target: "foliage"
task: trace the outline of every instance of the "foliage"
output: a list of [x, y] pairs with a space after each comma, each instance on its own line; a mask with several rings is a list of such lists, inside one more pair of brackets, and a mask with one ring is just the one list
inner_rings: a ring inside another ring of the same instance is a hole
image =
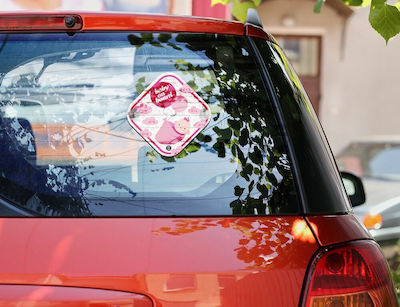
[[371, 4], [370, 12], [369, 16], [369, 20], [372, 26], [386, 41], [400, 33], [400, 12], [399, 7], [400, 1], [398, 1], [397, 6], [386, 4], [384, 0], [373, 0]]
[[[370, 6], [369, 21], [372, 27], [384, 38], [387, 44], [389, 39], [397, 35], [400, 31], [400, 0], [397, 0], [397, 4], [393, 5], [387, 4], [387, 0], [342, 0], [346, 5], [359, 7], [363, 7]], [[325, 1], [326, 0], [317, 0], [313, 10], [318, 13], [319, 13]]]
[[[400, 33], [400, 0], [395, 0], [398, 2], [394, 5], [388, 4], [386, 0], [342, 0], [347, 6], [362, 7], [370, 6], [369, 21], [372, 27], [385, 39], [386, 43], [395, 36]], [[232, 15], [239, 21], [245, 22], [246, 18], [246, 13], [248, 8], [255, 8], [260, 4], [261, 0], [249, 0], [245, 1], [241, 0], [212, 0], [212, 5], [219, 4], [227, 5], [228, 3], [232, 3]], [[326, 0], [316, 0], [313, 11], [319, 14]]]
[[243, 262], [248, 270], [256, 270], [262, 268], [268, 268], [279, 267], [289, 258], [284, 256], [289, 249], [293, 249], [304, 248], [304, 242], [295, 235], [293, 231], [294, 225], [286, 220], [280, 217], [271, 219], [251, 219], [233, 218], [229, 219], [223, 218], [216, 218], [176, 219], [172, 220], [170, 226], [161, 227], [153, 231], [154, 234], [162, 236], [164, 235], [181, 236], [213, 228], [214, 233], [222, 228], [230, 228], [237, 231], [231, 237], [232, 241], [238, 239], [234, 250], [238, 260]]
[[397, 269], [393, 271], [392, 272], [392, 276], [395, 286], [397, 295], [399, 298], [400, 292], [400, 267], [397, 267]]
[[[398, 242], [386, 242], [386, 244], [389, 244], [389, 248], [394, 250], [394, 252], [392, 255], [388, 255], [384, 253], [388, 262], [391, 272], [391, 274], [394, 284], [397, 296], [400, 301], [400, 240], [396, 241]], [[391, 245], [394, 244], [396, 245]]]
[[230, 3], [232, 3], [232, 15], [238, 20], [243, 22], [246, 20], [247, 10], [250, 8], [256, 8], [261, 2], [261, 0], [249, 0], [245, 1], [241, 0], [211, 0], [211, 5], [213, 6], [220, 3], [221, 4], [226, 5]]

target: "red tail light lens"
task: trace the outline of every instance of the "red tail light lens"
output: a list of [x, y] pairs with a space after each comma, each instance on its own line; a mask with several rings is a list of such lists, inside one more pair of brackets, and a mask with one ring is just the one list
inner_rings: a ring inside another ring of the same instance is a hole
[[378, 245], [372, 241], [360, 241], [320, 252], [315, 258], [311, 267], [310, 278], [306, 290], [305, 306], [310, 307], [363, 307], [398, 306], [394, 288], [386, 261], [381, 252]]
[[6, 15], [0, 16], [0, 31], [25, 31], [40, 30], [44, 31], [63, 30], [78, 30], [82, 28], [82, 18], [78, 15], [71, 15], [67, 14], [65, 15], [18, 15], [20, 16]]

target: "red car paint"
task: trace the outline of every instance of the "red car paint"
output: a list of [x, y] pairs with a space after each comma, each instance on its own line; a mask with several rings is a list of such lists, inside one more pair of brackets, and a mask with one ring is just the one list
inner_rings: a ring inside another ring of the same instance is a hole
[[326, 246], [346, 241], [356, 240], [363, 239], [371, 239], [372, 237], [368, 231], [359, 223], [353, 215], [348, 215], [336, 216], [333, 215], [329, 216], [310, 216], [305, 218], [310, 223], [315, 225], [318, 230], [317, 238], [318, 242], [321, 246]]
[[[42, 12], [39, 16], [51, 18], [48, 22], [54, 24], [47, 27], [42, 26], [46, 23], [36, 21], [36, 27], [31, 28], [32, 31], [38, 31], [38, 26], [43, 31], [53, 31], [62, 29], [63, 25], [64, 16], [73, 16], [78, 17], [78, 22], [71, 30], [77, 31], [98, 30], [116, 31], [121, 30], [150, 31], [192, 32], [209, 33], [229, 34], [234, 35], [245, 35], [269, 40], [273, 40], [272, 36], [259, 27], [248, 24], [244, 25], [239, 22], [198, 17], [163, 16], [159, 15], [125, 14], [121, 13], [103, 13], [99, 12], [93, 13], [65, 14], [67, 13]], [[10, 26], [6, 29], [10, 22], [18, 23], [22, 22], [23, 17], [27, 18], [30, 17], [37, 18], [38, 14], [26, 13], [12, 13], [2, 12], [3, 22], [0, 18], [0, 32], [10, 31]], [[11, 20], [14, 16], [15, 20]], [[82, 20], [82, 25], [79, 21]]]
[[[48, 12], [44, 13], [40, 13], [40, 16], [62, 16], [79, 15], [83, 21], [83, 26], [80, 31], [95, 30], [127, 31], [131, 30], [140, 31], [160, 31], [189, 32], [212, 33], [240, 35], [244, 35], [244, 25], [239, 22], [203, 18], [199, 17], [186, 17], [172, 16], [152, 15], [113, 13], [88, 13], [70, 14], [63, 12]], [[1, 13], [2, 16], [7, 17], [14, 16], [19, 18], [24, 17], [38, 16], [31, 13]], [[49, 26], [49, 31], [54, 30]]]
[[[81, 218], [77, 219], [25, 218], [0, 218], [0, 283], [5, 285], [57, 286], [113, 290], [141, 294], [150, 297], [155, 306], [261, 306], [295, 306], [299, 305], [309, 263], [319, 247], [357, 239], [370, 239], [368, 234], [351, 215], [333, 216], [283, 216], [215, 218]], [[200, 18], [196, 18], [100, 13], [79, 13], [83, 21], [82, 31], [120, 31], [125, 30], [217, 33], [270, 38], [261, 29], [249, 25], [245, 26], [241, 23]], [[29, 294], [32, 288], [20, 288], [15, 291]], [[28, 12], [16, 16], [31, 16]], [[79, 296], [79, 290], [73, 294]], [[1, 293], [6, 290], [0, 287]]]
[[[31, 219], [5, 218], [0, 220], [0, 245], [5, 252], [0, 254], [0, 283], [5, 284], [68, 286], [125, 291], [147, 295], [152, 298], [156, 306], [174, 306], [181, 303], [195, 302], [215, 306], [254, 306], [268, 300], [270, 306], [295, 306], [300, 298], [303, 281], [309, 261], [319, 247], [304, 220], [299, 217], [251, 217], [245, 218], [132, 218], [54, 219], [35, 218]], [[300, 222], [305, 226], [299, 228], [294, 225]], [[254, 293], [248, 298], [248, 292]]]
[[116, 291], [109, 291], [105, 290], [68, 287], [36, 286], [24, 285], [0, 285], [1, 301], [1, 306], [55, 306], [60, 307], [73, 305], [74, 306], [116, 306], [120, 305], [125, 306], [134, 303], [134, 306], [143, 307], [152, 307], [152, 301], [146, 296], [131, 293]]

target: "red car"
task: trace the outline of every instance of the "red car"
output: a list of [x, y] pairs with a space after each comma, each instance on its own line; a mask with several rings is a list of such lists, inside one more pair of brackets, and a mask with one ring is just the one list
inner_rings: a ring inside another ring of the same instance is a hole
[[[101, 13], [4, 13], [0, 14], [0, 201], [0, 306], [331, 306], [397, 306], [397, 299], [387, 265], [378, 246], [351, 213], [351, 206], [324, 135], [300, 82], [277, 43], [256, 22], [242, 23], [200, 18]], [[355, 177], [347, 176], [355, 185], [353, 201], [362, 202], [363, 194]]]

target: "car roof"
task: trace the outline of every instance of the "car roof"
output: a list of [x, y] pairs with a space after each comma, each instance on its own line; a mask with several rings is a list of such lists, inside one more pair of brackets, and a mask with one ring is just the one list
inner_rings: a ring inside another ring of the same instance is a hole
[[[250, 24], [244, 24], [240, 22], [220, 19], [190, 16], [181, 16], [154, 14], [141, 14], [121, 12], [94, 12], [72, 11], [44, 12], [34, 12], [25, 11], [21, 12], [0, 12], [0, 21], [2, 17], [37, 17], [66, 16], [77, 15], [81, 17], [82, 21], [82, 28], [77, 31], [103, 31], [127, 31], [131, 30], [138, 31], [155, 31], [212, 33], [238, 35], [245, 35], [263, 38], [275, 42], [273, 38], [261, 28]], [[10, 31], [15, 31], [12, 29], [0, 30], [0, 33]], [[36, 30], [32, 27], [31, 31]]]

